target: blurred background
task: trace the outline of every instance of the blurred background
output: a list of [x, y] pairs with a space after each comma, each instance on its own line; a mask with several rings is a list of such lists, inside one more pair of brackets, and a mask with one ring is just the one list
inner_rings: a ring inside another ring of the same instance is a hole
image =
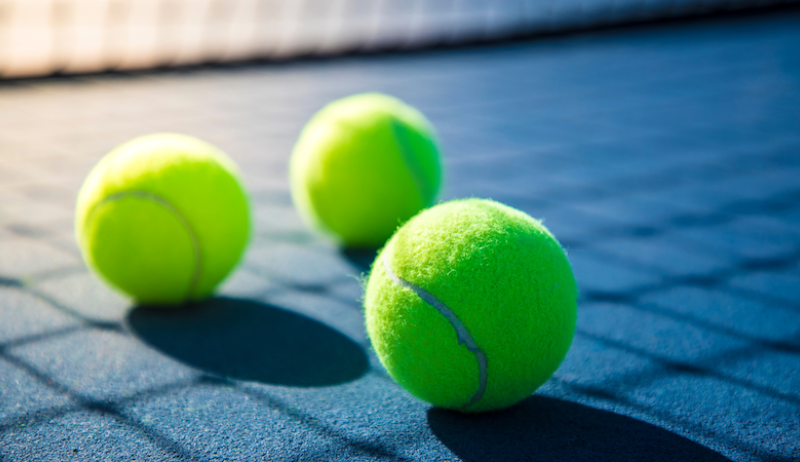
[[277, 60], [304, 56], [405, 49], [476, 42], [612, 25], [793, 3], [797, 0], [0, 0], [0, 75], [4, 78], [136, 69], [249, 60]]

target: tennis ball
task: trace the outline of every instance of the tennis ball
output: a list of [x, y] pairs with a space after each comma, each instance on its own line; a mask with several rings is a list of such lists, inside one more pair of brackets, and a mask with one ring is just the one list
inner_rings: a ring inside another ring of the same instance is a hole
[[290, 179], [293, 200], [307, 223], [333, 237], [341, 244], [352, 247], [375, 247], [383, 245], [399, 225], [433, 203], [439, 191], [442, 176], [439, 151], [432, 126], [420, 112], [392, 97], [375, 93], [366, 93], [343, 98], [328, 105], [315, 114], [303, 130], [293, 150], [290, 165]]
[[574, 336], [577, 308], [577, 288], [569, 262], [559, 243], [541, 223], [522, 212], [490, 200], [466, 199], [440, 204], [417, 215], [397, 231], [377, 257], [368, 278], [365, 300], [367, 330], [377, 355], [391, 376], [413, 395], [436, 406], [467, 412], [480, 412], [508, 407], [530, 395], [552, 375], [566, 355]]
[[88, 175], [78, 195], [76, 210], [75, 232], [84, 259], [89, 266], [112, 286], [141, 304], [170, 305], [203, 298], [209, 295], [239, 261], [249, 239], [251, 220], [249, 202], [235, 165], [225, 154], [213, 146], [196, 138], [177, 134], [155, 134], [137, 138], [118, 147], [104, 157]]

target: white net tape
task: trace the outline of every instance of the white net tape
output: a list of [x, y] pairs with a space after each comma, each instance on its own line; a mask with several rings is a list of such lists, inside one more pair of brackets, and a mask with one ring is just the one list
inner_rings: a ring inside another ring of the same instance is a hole
[[792, 2], [796, 0], [0, 0], [0, 77], [46, 75], [54, 72], [77, 73], [256, 59], [281, 59], [307, 55], [322, 55], [497, 39], [505, 37], [706, 12]]

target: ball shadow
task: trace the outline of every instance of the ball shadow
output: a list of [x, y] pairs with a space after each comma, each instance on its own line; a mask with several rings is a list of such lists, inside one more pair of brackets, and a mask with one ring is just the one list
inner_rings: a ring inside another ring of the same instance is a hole
[[345, 247], [340, 249], [340, 253], [345, 259], [358, 268], [363, 273], [368, 273], [380, 249], [378, 248], [349, 248]]
[[335, 385], [354, 380], [365, 374], [369, 367], [368, 358], [364, 350], [352, 340], [328, 326], [301, 315], [257, 302], [230, 298], [213, 298], [183, 308], [172, 310], [149, 308], [144, 306], [136, 307], [127, 315], [127, 325], [133, 333], [145, 342], [176, 360], [216, 375], [271, 384], [303, 387], [315, 387]]
[[562, 400], [537, 396], [533, 396], [507, 410], [488, 414], [470, 415], [439, 409], [428, 410], [428, 421], [433, 432], [453, 453], [466, 462], [477, 461], [607, 461], [611, 462], [644, 461], [656, 462], [665, 461], [730, 462], [727, 458], [697, 443], [658, 427], [632, 418]]

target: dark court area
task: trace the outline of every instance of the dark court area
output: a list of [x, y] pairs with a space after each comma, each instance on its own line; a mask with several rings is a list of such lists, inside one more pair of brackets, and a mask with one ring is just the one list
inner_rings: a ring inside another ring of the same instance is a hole
[[[0, 79], [0, 460], [309, 461], [749, 461], [794, 462], [800, 460], [800, 8], [781, 8], [514, 39], [488, 44], [283, 60]], [[571, 349], [555, 375], [532, 396], [508, 410], [469, 416], [436, 408], [414, 398], [391, 379], [374, 353], [364, 326], [363, 284], [375, 254], [372, 250], [342, 250], [302, 222], [289, 195], [288, 161], [293, 146], [308, 118], [331, 100], [368, 90], [391, 94], [422, 111], [436, 128], [442, 148], [445, 180], [441, 201], [468, 197], [493, 198], [540, 219], [567, 251], [580, 291], [577, 329]], [[170, 311], [135, 305], [113, 292], [84, 265], [74, 234], [75, 198], [87, 173], [109, 150], [138, 135], [174, 131], [199, 137], [221, 148], [239, 165], [253, 204], [254, 235], [243, 261], [212, 299]]]

